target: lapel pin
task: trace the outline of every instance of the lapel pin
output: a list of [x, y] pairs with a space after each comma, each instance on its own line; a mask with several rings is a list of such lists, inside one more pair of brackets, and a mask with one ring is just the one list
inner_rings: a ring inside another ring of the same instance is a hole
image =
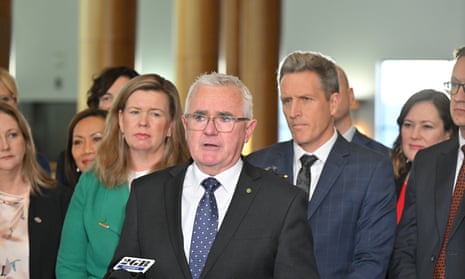
[[247, 195], [248, 194], [252, 193], [252, 188], [248, 187], [246, 190]]
[[99, 220], [98, 225], [106, 229], [109, 229], [111, 227], [109, 225], [104, 223], [101, 221], [100, 222]]
[[39, 224], [42, 223], [42, 219], [39, 217], [35, 217], [33, 218], [34, 222], [35, 222]]

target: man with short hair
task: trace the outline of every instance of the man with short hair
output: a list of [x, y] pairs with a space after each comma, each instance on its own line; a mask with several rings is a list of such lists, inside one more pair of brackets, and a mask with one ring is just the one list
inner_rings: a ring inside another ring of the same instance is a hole
[[252, 114], [252, 97], [246, 86], [236, 77], [214, 73], [200, 76], [190, 88], [186, 101], [183, 123], [192, 160], [184, 164], [148, 175], [133, 182], [120, 242], [113, 261], [129, 256], [155, 259], [155, 265], [147, 272], [147, 278], [210, 278], [214, 279], [229, 278], [290, 278], [319, 278], [314, 257], [311, 231], [306, 220], [306, 202], [304, 193], [269, 172], [253, 166], [241, 158], [241, 150], [251, 136], [256, 124]]
[[396, 226], [395, 211], [396, 200], [392, 167], [388, 157], [355, 144], [350, 143], [338, 134], [334, 126], [334, 118], [340, 99], [336, 66], [331, 60], [318, 53], [308, 52], [293, 52], [285, 57], [281, 63], [278, 73], [278, 84], [283, 111], [292, 134], [293, 140], [276, 144], [253, 153], [246, 160], [260, 167], [272, 170], [308, 193], [308, 221], [313, 232], [315, 257], [321, 278], [375, 278], [384, 279], [393, 247]]
[[355, 100], [353, 89], [350, 85], [346, 74], [341, 66], [336, 66], [338, 75], [339, 91], [340, 101], [335, 113], [334, 122], [336, 128], [343, 137], [348, 141], [361, 145], [385, 155], [389, 157], [389, 148], [360, 132], [353, 124], [350, 109]]
[[465, 204], [463, 197], [465, 178], [461, 167], [464, 161], [464, 155], [462, 149], [465, 144], [465, 46], [455, 52], [455, 63], [450, 81], [445, 83], [451, 98], [450, 105], [450, 110], [453, 122], [459, 127], [458, 135], [448, 140], [419, 151], [415, 157], [409, 177], [406, 193], [404, 209], [397, 233], [395, 247], [389, 273], [391, 278], [453, 278], [465, 278]]

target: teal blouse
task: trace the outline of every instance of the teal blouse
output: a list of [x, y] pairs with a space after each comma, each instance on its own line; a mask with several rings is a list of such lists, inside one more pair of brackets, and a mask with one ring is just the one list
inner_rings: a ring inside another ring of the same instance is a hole
[[110, 189], [106, 187], [98, 181], [96, 175], [93, 171], [82, 174], [73, 194], [64, 223], [58, 255], [57, 261], [56, 272], [57, 278], [102, 278], [106, 272], [120, 238], [120, 234], [125, 216], [125, 209], [129, 194], [129, 188], [127, 183]]

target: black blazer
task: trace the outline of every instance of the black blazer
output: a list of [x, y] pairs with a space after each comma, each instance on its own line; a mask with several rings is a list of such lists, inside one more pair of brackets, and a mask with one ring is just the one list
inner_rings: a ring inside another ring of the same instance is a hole
[[30, 263], [29, 261], [30, 279], [40, 278], [46, 279], [55, 278], [55, 267], [58, 249], [61, 236], [61, 229], [71, 195], [71, 191], [62, 185], [56, 188], [50, 189], [41, 188], [42, 195], [30, 195], [30, 201], [28, 217], [29, 243]]
[[[245, 162], [234, 194], [224, 219], [211, 249], [204, 269], [200, 278], [252, 278], [256, 279], [265, 278], [319, 278], [313, 253], [313, 242], [311, 232], [306, 220], [306, 209], [307, 205], [303, 191], [291, 186], [271, 173], [252, 166]], [[147, 278], [192, 278], [184, 251], [181, 221], [181, 200], [184, 176], [189, 163], [135, 179], [126, 209], [126, 217], [119, 244], [111, 264], [110, 268], [124, 256], [130, 256], [155, 259], [155, 265], [147, 272]]]
[[356, 129], [356, 130], [353, 137], [351, 142], [368, 148], [384, 155], [389, 156], [390, 150], [389, 148], [384, 145], [365, 135], [360, 132]]
[[[459, 150], [458, 137], [454, 137], [449, 140], [425, 149], [418, 152], [413, 163], [407, 187], [405, 204], [403, 214], [398, 229], [395, 247], [389, 273], [391, 278], [432, 278], [436, 258], [438, 257], [446, 228], [456, 172], [457, 158]], [[465, 274], [465, 200], [463, 200], [458, 210], [454, 224], [450, 233], [448, 245], [446, 249], [446, 278], [450, 279], [459, 278], [464, 278]]]

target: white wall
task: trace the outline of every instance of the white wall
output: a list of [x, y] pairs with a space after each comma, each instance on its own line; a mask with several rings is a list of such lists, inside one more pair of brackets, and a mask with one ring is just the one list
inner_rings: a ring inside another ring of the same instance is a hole
[[138, 0], [138, 7], [137, 11], [138, 15], [137, 25], [136, 52], [136, 69], [141, 73], [157, 73], [170, 80], [175, 81], [175, 16], [175, 10], [174, 1], [156, 0]]
[[426, 0], [391, 0], [387, 1], [371, 0], [282, 0], [283, 6], [281, 56], [295, 50], [312, 50], [321, 52], [332, 57], [339, 64], [345, 68], [358, 98], [369, 98], [374, 95], [375, 87], [375, 74], [376, 64], [385, 59], [450, 59], [454, 48], [465, 45], [465, 0], [446, 0], [442, 1]]
[[45, 0], [38, 1], [30, 0], [13, 1], [13, 45], [12, 49], [13, 55], [11, 61], [17, 81], [20, 93], [20, 102], [37, 101], [55, 102], [66, 101], [75, 101], [77, 94], [77, 76], [78, 70], [77, 66], [78, 44], [78, 21], [79, 1]]
[[[376, 64], [385, 58], [438, 59], [450, 58], [452, 49], [465, 43], [465, 1], [461, 0], [434, 1], [430, 0], [394, 0], [388, 1], [366, 0], [340, 0], [336, 1], [318, 0], [282, 0], [282, 20], [281, 57], [294, 50], [310, 50], [319, 51], [334, 58], [336, 62], [345, 68], [354, 87], [358, 98], [370, 98], [374, 95]], [[25, 99], [43, 99], [51, 101], [63, 99], [75, 99], [77, 81], [78, 25], [78, 1], [46, 0], [38, 1], [13, 1], [13, 36], [17, 78]], [[138, 0], [138, 23], [136, 57], [136, 69], [143, 73], [157, 72], [170, 79], [175, 79], [175, 1], [153, 0]], [[57, 88], [54, 82], [58, 79], [62, 79], [62, 88]]]
[[[282, 0], [282, 8], [281, 57], [294, 50], [309, 50], [318, 51], [330, 56], [345, 69], [354, 88], [356, 97], [364, 100], [363, 106], [353, 114], [357, 121], [363, 121], [369, 135], [373, 135], [374, 117], [374, 96], [376, 85], [376, 65], [384, 59], [449, 59], [453, 49], [465, 44], [465, 0], [392, 0], [388, 1], [368, 0]], [[46, 0], [22, 0], [13, 2], [13, 62], [20, 91], [20, 101], [46, 103], [75, 102], [77, 93], [78, 15], [80, 1]], [[175, 82], [175, 1], [157, 0], [138, 0], [138, 12], [136, 48], [136, 69], [142, 73], [156, 72]]]

